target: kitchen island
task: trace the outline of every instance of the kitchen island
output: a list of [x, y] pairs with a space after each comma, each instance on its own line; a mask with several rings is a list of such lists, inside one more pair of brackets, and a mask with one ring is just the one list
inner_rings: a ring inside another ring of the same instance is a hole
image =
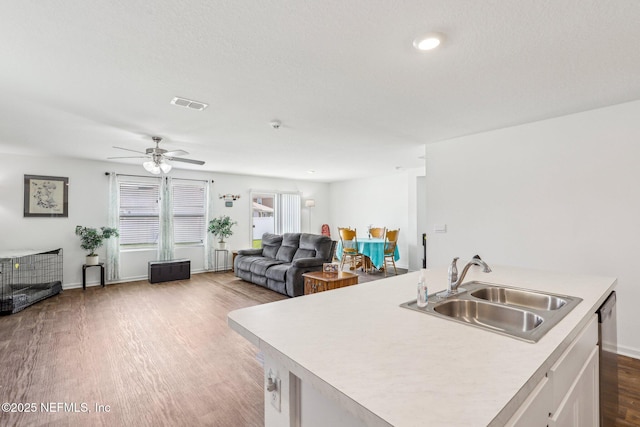
[[[416, 296], [417, 272], [377, 281], [234, 311], [228, 317], [229, 326], [254, 344], [264, 354], [265, 386], [272, 378], [276, 391], [265, 389], [265, 425], [313, 425], [412, 426], [416, 425], [464, 426], [505, 425], [529, 402], [531, 394], [540, 388], [548, 373], [588, 325], [592, 324], [595, 312], [615, 287], [617, 281], [612, 278], [564, 274], [492, 265], [493, 272], [484, 275], [477, 266], [470, 269], [465, 281], [477, 280], [501, 285], [574, 296], [584, 300], [535, 344], [398, 307]], [[446, 288], [447, 269], [427, 270], [428, 291], [433, 294]]]

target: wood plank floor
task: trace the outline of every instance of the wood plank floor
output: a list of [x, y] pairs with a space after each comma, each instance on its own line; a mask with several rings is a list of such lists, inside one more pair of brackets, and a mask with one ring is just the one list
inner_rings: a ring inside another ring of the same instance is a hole
[[[226, 325], [227, 312], [235, 309], [285, 299], [282, 295], [237, 279], [230, 273], [205, 273], [192, 276], [191, 281], [178, 281], [152, 285], [145, 281], [66, 291], [13, 315], [0, 317], [0, 402], [36, 403], [36, 412], [0, 412], [0, 426], [263, 426], [264, 415], [262, 367], [256, 357], [256, 349]], [[640, 426], [640, 360], [619, 356], [619, 415], [616, 425], [621, 427]], [[97, 412], [96, 405], [109, 405], [109, 412]]]
[[[256, 349], [226, 325], [226, 316], [231, 310], [287, 298], [269, 290], [238, 280], [229, 273], [205, 273], [193, 276], [191, 281], [178, 281], [152, 285], [145, 281], [66, 291], [16, 314], [0, 318], [0, 402], [37, 403], [36, 413], [0, 413], [0, 426], [263, 426], [262, 368], [256, 358]], [[61, 412], [42, 412], [41, 402], [76, 404], [76, 408], [53, 407]], [[95, 404], [111, 406], [108, 413], [95, 412]], [[83, 413], [83, 402], [92, 412]]]
[[619, 403], [618, 417], [616, 421], [616, 426], [621, 427], [640, 426], [640, 360], [624, 356], [618, 355], [618, 387], [619, 391], [618, 395]]

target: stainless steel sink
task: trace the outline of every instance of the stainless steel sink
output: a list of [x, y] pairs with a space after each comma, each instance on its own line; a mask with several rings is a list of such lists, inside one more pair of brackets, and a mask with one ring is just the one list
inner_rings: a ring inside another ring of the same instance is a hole
[[504, 331], [528, 332], [533, 330], [540, 325], [543, 321], [542, 317], [532, 312], [507, 306], [492, 304], [480, 301], [455, 299], [451, 300], [447, 300], [435, 306], [434, 309], [437, 313], [472, 324]]
[[477, 290], [471, 293], [472, 296], [480, 299], [498, 303], [507, 304], [542, 310], [557, 310], [564, 306], [567, 302], [567, 300], [559, 296], [541, 293], [533, 291], [493, 286], [489, 286]]
[[517, 288], [489, 283], [471, 281], [462, 285], [466, 292], [462, 292], [450, 297], [442, 297], [435, 293], [429, 295], [427, 307], [417, 307], [416, 299], [400, 305], [405, 308], [476, 327], [530, 342], [535, 343], [569, 313], [582, 299], [575, 297]]

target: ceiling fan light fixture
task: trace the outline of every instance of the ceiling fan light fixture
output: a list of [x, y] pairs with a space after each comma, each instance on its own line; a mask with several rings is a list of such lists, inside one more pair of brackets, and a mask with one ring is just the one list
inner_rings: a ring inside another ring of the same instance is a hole
[[147, 161], [143, 162], [143, 166], [148, 172], [152, 172], [152, 171], [155, 167], [155, 162], [151, 161]]
[[162, 171], [165, 174], [170, 172], [172, 168], [172, 164], [171, 166], [170, 164], [165, 162], [161, 162], [159, 165], [159, 167]]
[[143, 167], [149, 172], [156, 175], [161, 173], [161, 169], [157, 163], [151, 160], [143, 163]]
[[[144, 155], [148, 160], [143, 162], [142, 164], [145, 170], [155, 175], [162, 173], [168, 174], [172, 169], [172, 164], [168, 163], [167, 160], [188, 163], [198, 165], [205, 165], [204, 161], [178, 157], [189, 153], [183, 150], [174, 150], [170, 151], [159, 147], [159, 143], [163, 140], [158, 136], [152, 136], [152, 139], [157, 146], [148, 148], [144, 152], [121, 147], [113, 147], [120, 149], [133, 152]], [[138, 158], [144, 156], [136, 156], [134, 157], [113, 157], [116, 158]]]

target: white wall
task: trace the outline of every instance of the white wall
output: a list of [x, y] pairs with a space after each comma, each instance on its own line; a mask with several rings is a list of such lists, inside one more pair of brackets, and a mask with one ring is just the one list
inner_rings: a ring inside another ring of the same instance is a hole
[[[428, 255], [430, 267], [448, 264], [455, 255], [466, 261], [478, 252], [489, 264], [502, 264], [618, 278], [618, 344], [620, 353], [640, 358], [640, 316], [636, 307], [640, 297], [640, 273], [638, 258], [640, 254], [640, 166], [640, 101], [427, 145], [426, 152]], [[448, 230], [445, 234], [433, 233], [433, 224], [447, 224]]]
[[[3, 154], [3, 166], [0, 170], [0, 252], [29, 248], [46, 250], [62, 247], [64, 251], [64, 288], [80, 286], [82, 279], [81, 270], [85, 253], [80, 247], [80, 240], [74, 233], [76, 225], [96, 227], [107, 225], [108, 183], [107, 171], [128, 174], [143, 175], [147, 174], [141, 166], [74, 159], [35, 157]], [[172, 177], [213, 180], [212, 191], [214, 198], [214, 216], [226, 214], [239, 223], [234, 228], [234, 235], [228, 239], [230, 249], [251, 248], [251, 201], [249, 195], [251, 189], [283, 191], [301, 191], [303, 199], [316, 198], [316, 207], [313, 212], [311, 228], [319, 233], [321, 224], [329, 220], [329, 185], [325, 183], [276, 179], [253, 176], [195, 172], [175, 169], [171, 173]], [[69, 177], [69, 218], [23, 218], [23, 184], [24, 174]], [[155, 251], [122, 252], [121, 259], [121, 279], [125, 281], [147, 277], [147, 261], [156, 259]], [[176, 258], [191, 258], [192, 271], [201, 271], [204, 267], [204, 253], [202, 247], [176, 250]], [[231, 193], [242, 196], [228, 209], [218, 195]], [[89, 269], [87, 280], [91, 285], [99, 281], [98, 269]], [[302, 207], [302, 230], [306, 232], [309, 226], [305, 208]], [[104, 247], [97, 252], [103, 257]]]
[[[421, 266], [421, 253], [417, 246], [416, 187], [417, 177], [422, 174], [423, 170], [408, 170], [386, 175], [362, 179], [337, 182], [330, 184], [330, 201], [331, 211], [329, 224], [333, 238], [339, 241], [338, 227], [345, 227], [349, 226], [358, 230], [358, 235], [366, 235], [369, 225], [380, 226], [385, 226], [390, 229], [400, 228], [398, 245], [400, 257], [397, 263], [398, 267], [414, 270]], [[416, 261], [420, 256], [420, 264]]]

